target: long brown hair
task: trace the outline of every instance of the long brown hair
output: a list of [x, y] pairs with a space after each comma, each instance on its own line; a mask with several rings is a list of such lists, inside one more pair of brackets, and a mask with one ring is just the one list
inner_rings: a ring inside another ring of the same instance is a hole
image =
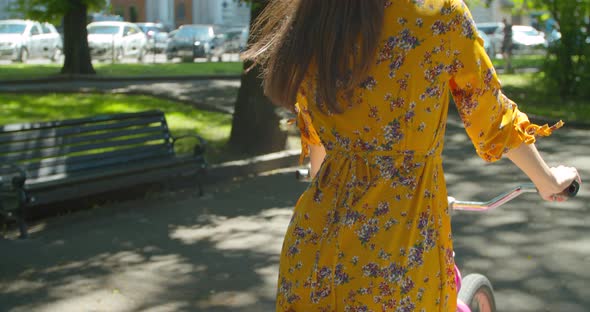
[[315, 72], [309, 73], [318, 76], [317, 87], [322, 103], [332, 112], [340, 113], [344, 110], [337, 100], [337, 92], [350, 90], [358, 84], [373, 62], [383, 22], [385, 0], [270, 0], [267, 6], [254, 23], [252, 33], [252, 44], [244, 54], [244, 58], [262, 66], [264, 92], [274, 103], [292, 109], [300, 85], [304, 79], [312, 63]]

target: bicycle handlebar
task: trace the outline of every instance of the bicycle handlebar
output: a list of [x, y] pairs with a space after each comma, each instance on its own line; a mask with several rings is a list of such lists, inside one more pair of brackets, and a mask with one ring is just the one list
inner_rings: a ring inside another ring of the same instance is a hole
[[[463, 201], [456, 200], [454, 197], [448, 197], [449, 208], [455, 210], [478, 211], [484, 211], [494, 209], [525, 193], [536, 193], [537, 190], [533, 183], [526, 183], [518, 186], [513, 189], [498, 196], [489, 201], [485, 202]], [[573, 181], [569, 187], [564, 190], [562, 194], [568, 197], [575, 197], [579, 190], [580, 186], [577, 181]]]
[[[457, 200], [453, 197], [448, 196], [448, 202], [449, 208], [456, 210], [477, 211], [485, 211], [497, 208], [498, 207], [525, 193], [536, 193], [537, 190], [533, 183], [526, 183], [518, 186], [513, 189], [498, 196], [486, 202], [466, 201], [461, 201]], [[575, 197], [579, 190], [580, 186], [577, 181], [573, 181], [572, 183], [562, 194], [568, 197]], [[295, 173], [297, 181], [311, 181], [309, 169], [298, 169]]]

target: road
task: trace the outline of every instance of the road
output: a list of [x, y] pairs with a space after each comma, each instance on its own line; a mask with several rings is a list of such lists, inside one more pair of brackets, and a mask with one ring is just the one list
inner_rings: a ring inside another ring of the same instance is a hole
[[[240, 178], [209, 186], [205, 197], [198, 198], [196, 187], [146, 196], [141, 199], [107, 205], [90, 210], [43, 221], [37, 225], [29, 241], [0, 240], [0, 311], [15, 312], [56, 311], [164, 311], [257, 312], [273, 311], [278, 261], [283, 236], [296, 200], [307, 185], [293, 180], [292, 168], [252, 177]], [[453, 218], [456, 258], [464, 274], [478, 272], [487, 275], [494, 284], [499, 311], [520, 312], [533, 311], [578, 312], [587, 311], [590, 306], [590, 224], [589, 187], [584, 185], [577, 199], [562, 204], [541, 202], [535, 194], [527, 195], [498, 210], [483, 214], [456, 213]], [[444, 156], [446, 175], [450, 194], [461, 199], [484, 199], [527, 179], [506, 160], [487, 165], [476, 156], [456, 116], [450, 116]], [[583, 177], [590, 176], [590, 133], [586, 130], [566, 129], [539, 141], [538, 146], [552, 165], [566, 161], [580, 168]]]

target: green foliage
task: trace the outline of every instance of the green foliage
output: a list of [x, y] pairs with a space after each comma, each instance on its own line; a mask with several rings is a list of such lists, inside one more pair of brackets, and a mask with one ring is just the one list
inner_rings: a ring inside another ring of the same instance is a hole
[[96, 10], [101, 10], [106, 4], [106, 0], [17, 0], [13, 8], [13, 10], [23, 13], [28, 18], [41, 21], [48, 21], [58, 23], [66, 12], [68, 12], [74, 5], [85, 4], [89, 9]]
[[546, 5], [552, 16], [556, 20], [559, 25], [559, 30], [561, 34], [561, 39], [554, 45], [550, 47], [549, 55], [554, 57], [547, 59], [545, 70], [547, 77], [546, 81], [550, 84], [557, 84], [561, 96], [564, 97], [590, 95], [588, 77], [589, 79], [588, 71], [590, 68], [590, 43], [588, 42], [590, 25], [590, 0], [565, 1], [551, 0], [538, 0]]
[[501, 75], [500, 78], [502, 82], [503, 91], [506, 95], [517, 103], [522, 110], [531, 116], [541, 116], [547, 119], [557, 120], [562, 119], [566, 122], [587, 122], [590, 118], [590, 97], [570, 96], [564, 100], [558, 93], [558, 88], [548, 88], [541, 82], [547, 79], [546, 74], [542, 73], [537, 74], [527, 74]]
[[590, 0], [514, 0], [516, 10], [521, 11], [534, 10], [547, 13], [540, 15], [542, 22], [552, 17], [557, 23], [562, 37], [550, 46], [544, 68], [546, 74], [544, 80], [546, 88], [553, 88], [557, 90], [562, 98], [590, 95], [590, 77], [588, 73], [590, 69]]

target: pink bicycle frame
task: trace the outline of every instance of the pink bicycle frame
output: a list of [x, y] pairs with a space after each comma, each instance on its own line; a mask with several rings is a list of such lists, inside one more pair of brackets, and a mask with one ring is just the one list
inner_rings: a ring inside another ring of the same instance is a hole
[[[524, 193], [535, 193], [537, 191], [533, 183], [526, 183], [528, 184], [523, 184], [510, 191], [500, 195], [487, 202], [459, 201], [452, 197], [448, 197], [448, 204], [450, 209], [469, 211], [485, 211], [494, 209], [500, 206]], [[467, 304], [458, 299], [457, 306], [457, 312], [470, 312], [472, 311]], [[461, 290], [462, 279], [460, 271], [455, 264], [455, 272], [457, 291]]]

